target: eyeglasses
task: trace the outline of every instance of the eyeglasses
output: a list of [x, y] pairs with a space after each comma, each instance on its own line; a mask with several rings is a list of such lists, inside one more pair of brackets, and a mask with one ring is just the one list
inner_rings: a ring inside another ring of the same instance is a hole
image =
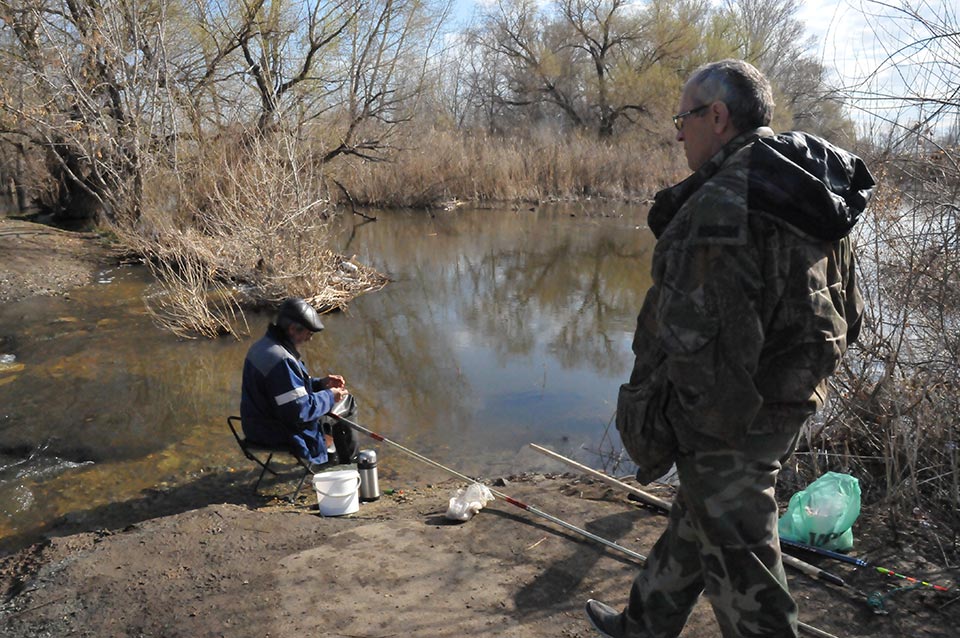
[[682, 129], [685, 118], [709, 107], [709, 104], [703, 104], [687, 111], [673, 116], [672, 119], [676, 129], [679, 131]]

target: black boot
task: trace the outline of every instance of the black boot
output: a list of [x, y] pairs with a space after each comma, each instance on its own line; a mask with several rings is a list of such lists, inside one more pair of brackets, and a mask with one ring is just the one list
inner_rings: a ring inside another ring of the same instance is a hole
[[619, 612], [602, 602], [591, 599], [586, 602], [586, 613], [593, 626], [604, 636], [611, 638], [642, 638], [644, 634], [637, 623], [624, 612]]

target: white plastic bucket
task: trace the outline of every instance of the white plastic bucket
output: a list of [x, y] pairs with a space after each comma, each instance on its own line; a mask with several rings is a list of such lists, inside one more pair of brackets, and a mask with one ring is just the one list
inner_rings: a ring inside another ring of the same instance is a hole
[[355, 469], [337, 470], [318, 473], [313, 476], [313, 485], [317, 495], [320, 514], [324, 516], [336, 516], [354, 513], [359, 510], [359, 499], [358, 490], [360, 483], [359, 472]]

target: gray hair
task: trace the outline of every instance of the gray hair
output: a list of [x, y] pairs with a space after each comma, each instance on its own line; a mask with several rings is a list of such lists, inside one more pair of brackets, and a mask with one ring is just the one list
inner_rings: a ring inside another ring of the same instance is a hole
[[762, 126], [768, 126], [772, 118], [775, 105], [770, 84], [763, 74], [753, 66], [745, 61], [734, 59], [727, 59], [703, 65], [696, 69], [687, 81], [684, 90], [689, 90], [696, 104], [709, 104], [716, 101], [721, 101], [725, 103], [730, 113], [733, 126], [741, 132]]

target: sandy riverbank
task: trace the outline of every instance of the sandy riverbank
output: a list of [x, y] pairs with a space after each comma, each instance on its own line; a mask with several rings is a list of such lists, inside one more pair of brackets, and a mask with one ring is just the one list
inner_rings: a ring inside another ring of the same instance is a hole
[[41, 295], [63, 294], [76, 287], [90, 282], [98, 271], [115, 260], [101, 240], [91, 233], [74, 233], [35, 223], [10, 219], [0, 216], [0, 303], [15, 301], [28, 296]]

